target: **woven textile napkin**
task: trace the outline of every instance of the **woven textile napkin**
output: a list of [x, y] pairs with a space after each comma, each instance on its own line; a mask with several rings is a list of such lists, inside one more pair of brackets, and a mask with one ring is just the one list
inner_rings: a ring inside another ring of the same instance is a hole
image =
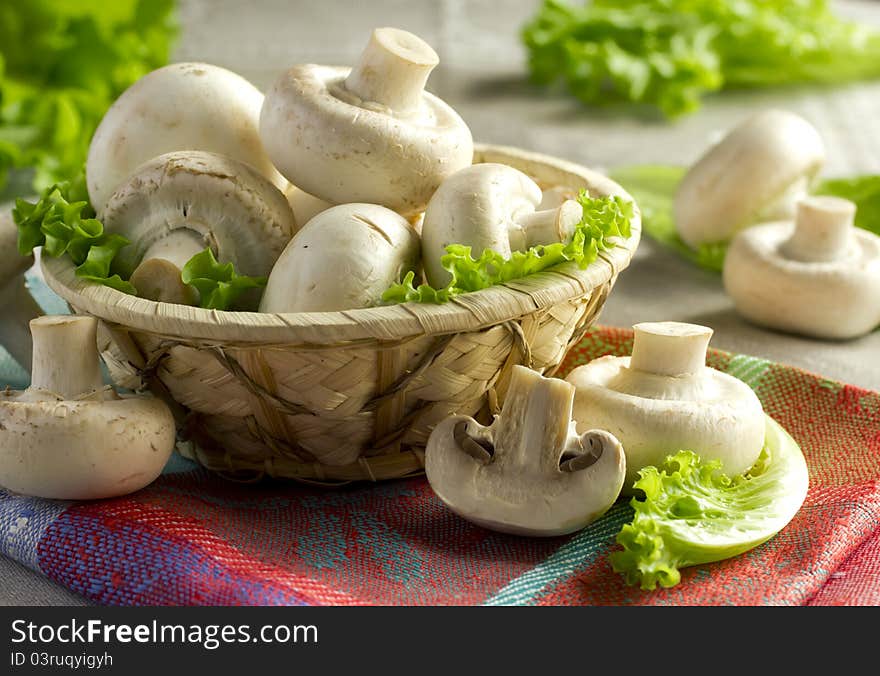
[[[0, 490], [0, 551], [99, 604], [199, 605], [276, 604], [669, 604], [880, 605], [880, 395], [760, 359], [712, 351], [709, 364], [744, 380], [755, 389], [765, 408], [803, 446], [812, 484], [805, 504], [793, 521], [771, 541], [733, 560], [685, 569], [678, 587], [648, 593], [626, 585], [608, 564], [616, 533], [633, 512], [623, 499], [606, 516], [573, 536], [546, 539], [505, 536], [469, 524], [445, 509], [422, 478], [327, 490], [290, 483], [236, 484], [212, 475], [176, 455], [154, 485], [125, 498], [88, 503], [50, 501], [17, 496]], [[568, 355], [562, 372], [603, 354], [629, 354], [631, 331], [599, 327]], [[0, 363], [0, 378], [15, 379], [14, 371]]]

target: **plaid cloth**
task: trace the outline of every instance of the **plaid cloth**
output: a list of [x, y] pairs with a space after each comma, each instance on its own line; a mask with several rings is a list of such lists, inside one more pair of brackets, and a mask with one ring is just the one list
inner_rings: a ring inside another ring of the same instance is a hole
[[[627, 586], [608, 564], [616, 533], [633, 512], [623, 499], [605, 516], [576, 535], [546, 539], [506, 536], [475, 527], [446, 510], [422, 478], [329, 490], [282, 482], [242, 485], [218, 478], [175, 455], [162, 476], [146, 489], [124, 498], [88, 503], [74, 503], [27, 498], [0, 491], [0, 551], [99, 604], [129, 605], [422, 604], [556, 605], [597, 604], [880, 605], [880, 394], [823, 379], [805, 372], [752, 357], [712, 351], [709, 364], [745, 381], [756, 391], [766, 410], [802, 444], [812, 479], [807, 500], [795, 519], [771, 541], [733, 560], [685, 569], [678, 587], [650, 592]], [[629, 354], [631, 331], [599, 327], [567, 356], [562, 373], [603, 354]]]

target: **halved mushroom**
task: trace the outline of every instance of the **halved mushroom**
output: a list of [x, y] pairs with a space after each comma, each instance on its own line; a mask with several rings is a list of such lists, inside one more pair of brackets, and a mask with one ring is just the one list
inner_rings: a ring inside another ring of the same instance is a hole
[[27, 327], [30, 320], [40, 315], [42, 311], [26, 287], [24, 273], [33, 265], [34, 259], [33, 255], [19, 256], [17, 244], [18, 232], [9, 212], [5, 210], [0, 216], [0, 309], [0, 343], [19, 364], [26, 368], [32, 357], [31, 342]]
[[606, 512], [620, 494], [625, 472], [625, 457], [619, 441], [606, 431], [592, 430], [577, 435], [571, 417], [574, 388], [562, 380], [547, 378], [525, 367], [516, 366], [513, 371], [503, 409], [489, 428], [466, 416], [453, 416], [440, 423], [429, 437], [426, 452], [426, 472], [429, 483], [440, 499], [453, 511], [466, 519], [489, 529], [515, 534], [545, 536], [561, 535], [581, 529]]
[[161, 472], [175, 445], [175, 425], [170, 409], [158, 399], [141, 396], [120, 397], [114, 390], [103, 386], [96, 344], [97, 319], [83, 316], [46, 316], [30, 321], [33, 338], [33, 365], [31, 386], [25, 391], [0, 391], [0, 485], [13, 492], [53, 499], [100, 499], [131, 493], [151, 483]]
[[706, 366], [707, 349], [713, 330], [705, 327], [676, 321], [635, 324], [632, 357], [605, 356], [575, 369], [565, 379], [576, 387], [574, 415], [579, 430], [594, 426], [606, 429], [620, 439], [627, 456], [626, 491], [630, 490], [639, 470], [648, 465], [659, 466], [667, 456], [681, 450], [691, 450], [706, 460], [721, 460], [726, 474], [737, 475], [749, 469], [759, 456], [763, 446], [765, 423], [762, 406], [754, 392], [743, 381]]
[[450, 276], [440, 263], [449, 244], [471, 246], [474, 256], [489, 248], [508, 259], [513, 251], [524, 250], [532, 246], [570, 240], [583, 215], [582, 206], [576, 200], [564, 200], [552, 208], [536, 211], [543, 198], [542, 191], [532, 179], [522, 172], [507, 165], [492, 163], [480, 163], [462, 169], [444, 181], [432, 197], [425, 212], [422, 228], [422, 254], [427, 280], [432, 286], [439, 287], [448, 283]]
[[259, 134], [259, 116], [263, 101], [262, 93], [241, 76], [220, 67], [203, 63], [176, 63], [152, 71], [137, 81], [118, 98], [104, 116], [91, 141], [86, 168], [90, 201], [101, 217], [111, 195], [139, 166], [157, 156], [173, 151], [196, 150], [218, 153], [248, 164], [283, 191], [288, 183], [273, 166], [262, 146]]
[[680, 184], [674, 200], [674, 216], [679, 235], [684, 242], [695, 249], [705, 243], [727, 242], [738, 231], [753, 224], [793, 216], [796, 201], [805, 196], [810, 184], [822, 167], [825, 157], [824, 145], [816, 129], [801, 117], [789, 112], [778, 110], [767, 110], [752, 116], [731, 131], [716, 145], [712, 147], [689, 170]]
[[434, 50], [417, 36], [395, 28], [376, 28], [358, 64], [352, 69], [308, 64], [295, 66], [284, 73], [267, 94], [260, 118], [260, 133], [267, 152], [282, 174], [306, 192], [334, 204], [361, 202], [381, 204], [407, 216], [422, 209], [444, 178], [472, 162], [473, 148], [471, 133], [461, 117], [441, 99], [423, 90], [429, 75], [440, 60]]
[[225, 156], [199, 151], [181, 151], [159, 156], [142, 165], [110, 198], [104, 211], [104, 226], [107, 231], [125, 236], [133, 243], [120, 250], [114, 262], [123, 276], [129, 275], [140, 296], [154, 300], [178, 303], [194, 303], [192, 288], [183, 284], [180, 274], [182, 266], [194, 255], [209, 246], [220, 263], [233, 262], [239, 274], [259, 277], [268, 275], [278, 257], [295, 232], [294, 217], [284, 195], [263, 176], [246, 164]]
[[395, 212], [379, 205], [354, 203], [335, 206], [319, 213], [300, 230], [283, 251], [271, 272], [260, 306], [262, 312], [314, 312], [344, 310], [367, 307], [376, 304], [384, 291], [418, 265], [419, 251], [419, 237], [407, 220]]
[[723, 271], [724, 286], [739, 311], [748, 320], [764, 326], [821, 338], [846, 339], [862, 335], [880, 326], [880, 237], [868, 231], [854, 227], [856, 204], [836, 197], [814, 196], [799, 202], [796, 220], [767, 223], [750, 228], [737, 236], [728, 250]]

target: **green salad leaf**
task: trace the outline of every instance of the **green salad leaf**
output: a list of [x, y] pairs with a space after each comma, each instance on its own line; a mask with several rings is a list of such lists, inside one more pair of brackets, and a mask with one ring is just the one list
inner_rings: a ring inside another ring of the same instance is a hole
[[808, 487], [807, 466], [799, 446], [777, 423], [768, 417], [765, 447], [760, 458], [747, 474], [731, 478], [721, 473], [721, 462], [704, 462], [692, 451], [680, 451], [668, 457], [661, 467], [650, 466], [642, 469], [633, 487], [645, 493], [643, 498], [633, 498], [634, 518], [617, 534], [617, 541], [624, 549], [611, 553], [612, 568], [624, 575], [628, 583], [649, 590], [679, 584], [681, 568], [723, 560], [743, 553], [770, 539], [789, 523], [804, 502]]
[[83, 172], [71, 181], [54, 184], [45, 190], [36, 202], [30, 202], [21, 198], [17, 199], [13, 211], [13, 219], [18, 228], [18, 248], [21, 255], [30, 255], [35, 247], [42, 246], [43, 255], [57, 257], [67, 254], [76, 266], [76, 275], [130, 294], [136, 294], [135, 288], [112, 270], [112, 262], [119, 249], [129, 244], [127, 239], [117, 234], [106, 233], [101, 222], [95, 218], [95, 213], [88, 201]]
[[816, 192], [819, 194], [837, 196], [854, 202], [857, 206], [855, 221], [856, 226], [880, 235], [880, 175], [866, 175], [850, 178], [838, 178], [826, 180], [819, 185]]
[[173, 17], [174, 0], [78, 0], [29, 0], [0, 3], [0, 193], [11, 168], [32, 168], [34, 189], [38, 192], [76, 173], [84, 164], [91, 136], [109, 106], [129, 86], [146, 73], [167, 63], [176, 29]]
[[658, 107], [669, 118], [697, 111], [704, 95], [724, 89], [766, 87], [808, 82], [834, 84], [880, 76], [880, 32], [836, 16], [828, 0], [590, 0], [576, 6], [560, 0], [546, 0], [536, 15], [524, 28], [521, 36], [528, 50], [528, 62], [533, 81], [545, 85], [561, 84], [586, 104], [633, 103]]
[[441, 260], [442, 266], [452, 275], [449, 284], [440, 290], [425, 284], [415, 285], [415, 273], [409, 272], [401, 283], [394, 285], [383, 294], [382, 299], [386, 304], [410, 301], [425, 303], [442, 303], [459, 294], [480, 290], [542, 271], [564, 262], [573, 262], [583, 269], [596, 260], [600, 251], [615, 247], [612, 237], [630, 237], [630, 225], [633, 214], [633, 203], [616, 196], [593, 198], [583, 191], [577, 198], [583, 209], [583, 216], [570, 242], [536, 246], [524, 251], [516, 251], [507, 259], [491, 249], [485, 249], [477, 258], [473, 257], [471, 247], [458, 244], [449, 245]]
[[230, 309], [246, 290], [264, 287], [268, 281], [266, 277], [251, 277], [237, 274], [232, 263], [219, 264], [210, 248], [205, 250], [193, 256], [182, 268], [181, 277], [185, 284], [193, 286], [199, 293], [199, 304], [202, 308], [223, 310]]

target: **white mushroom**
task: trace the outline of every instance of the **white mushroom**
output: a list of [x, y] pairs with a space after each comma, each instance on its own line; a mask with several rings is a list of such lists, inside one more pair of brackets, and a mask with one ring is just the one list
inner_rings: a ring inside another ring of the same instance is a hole
[[175, 63], [156, 70], [139, 79], [118, 98], [104, 116], [91, 141], [86, 169], [90, 201], [100, 216], [109, 197], [139, 166], [158, 155], [181, 150], [199, 150], [223, 154], [250, 165], [283, 191], [288, 183], [276, 170], [263, 149], [259, 135], [259, 116], [263, 101], [262, 93], [241, 76], [217, 66], [201, 63]]
[[161, 472], [175, 445], [175, 424], [169, 408], [158, 399], [141, 396], [120, 397], [113, 389], [103, 387], [96, 344], [97, 321], [93, 317], [47, 316], [32, 320], [30, 325], [33, 336], [33, 365], [31, 386], [26, 390], [0, 392], [0, 485], [14, 492], [52, 499], [99, 499], [131, 493], [151, 483]]
[[159, 156], [142, 165], [110, 198], [104, 212], [104, 226], [107, 231], [125, 236], [133, 243], [121, 249], [114, 262], [123, 276], [129, 275], [140, 296], [168, 302], [192, 303], [191, 288], [184, 285], [180, 277], [181, 268], [194, 255], [209, 246], [220, 263], [233, 262], [239, 274], [259, 277], [268, 275], [281, 252], [290, 240], [295, 230], [293, 214], [283, 194], [264, 177], [248, 165], [225, 156], [198, 151], [181, 151]]
[[354, 203], [335, 206], [320, 213], [307, 223], [288, 244], [273, 268], [260, 305], [262, 312], [314, 312], [344, 310], [367, 307], [376, 304], [384, 291], [407, 272], [417, 267], [419, 255], [419, 237], [407, 220], [395, 212], [379, 205]]
[[333, 204], [364, 202], [380, 204], [406, 215], [421, 210], [444, 178], [472, 162], [473, 144], [469, 129], [457, 113], [441, 99], [423, 90], [430, 72], [438, 63], [437, 53], [417, 36], [397, 28], [376, 28], [358, 64], [352, 69], [308, 64], [295, 66], [284, 73], [266, 95], [260, 122], [261, 137], [270, 157], [283, 175], [305, 191]]
[[292, 210], [297, 230], [301, 228], [316, 215], [335, 205], [318, 198], [291, 184], [285, 192], [285, 196]]
[[674, 219], [681, 239], [694, 249], [705, 243], [727, 242], [738, 231], [753, 224], [793, 216], [795, 202], [805, 195], [811, 182], [821, 169], [825, 158], [824, 144], [817, 131], [804, 119], [792, 113], [779, 110], [767, 110], [752, 116], [731, 131], [716, 145], [712, 147], [689, 170], [680, 184], [674, 202]]
[[466, 416], [453, 416], [438, 424], [429, 437], [426, 452], [426, 474], [432, 489], [449, 508], [464, 518], [489, 529], [515, 534], [545, 536], [561, 535], [579, 530], [603, 514], [615, 501], [620, 493], [625, 473], [625, 457], [619, 441], [606, 431], [591, 430], [579, 435], [574, 432], [571, 416], [574, 388], [562, 380], [546, 378], [524, 367], [515, 366], [503, 408], [489, 428]]
[[27, 327], [30, 320], [42, 314], [41, 309], [25, 286], [24, 273], [33, 265], [34, 259], [32, 255], [24, 256], [19, 255], [17, 244], [18, 231], [8, 211], [4, 211], [0, 216], [0, 314], [0, 345], [24, 368], [31, 362], [31, 342]]
[[521, 171], [503, 164], [481, 163], [462, 169], [444, 181], [432, 197], [425, 212], [422, 228], [422, 254], [427, 280], [432, 286], [439, 287], [448, 283], [450, 276], [440, 263], [449, 244], [471, 246], [473, 255], [477, 256], [485, 249], [490, 249], [509, 259], [512, 251], [520, 251], [536, 245], [570, 240], [583, 215], [581, 205], [575, 200], [564, 200], [557, 207], [536, 211], [543, 198], [542, 191], [534, 181]]
[[753, 227], [739, 234], [733, 241], [725, 259], [723, 274], [725, 288], [741, 314], [750, 321], [764, 326], [821, 338], [846, 339], [863, 335], [880, 325], [880, 236], [853, 226], [856, 207], [852, 202], [834, 197], [810, 197], [799, 203], [795, 221], [772, 222]]
[[762, 450], [765, 430], [762, 406], [754, 392], [742, 381], [705, 365], [708, 344], [712, 333], [711, 328], [676, 322], [635, 324], [632, 357], [601, 357], [572, 371], [566, 379], [577, 388], [573, 413], [580, 431], [588, 426], [606, 429], [622, 441], [627, 457], [626, 491], [630, 488], [640, 469], [648, 465], [659, 465], [667, 456], [681, 450], [691, 450], [706, 460], [720, 460], [728, 475], [740, 474], [753, 465]]

